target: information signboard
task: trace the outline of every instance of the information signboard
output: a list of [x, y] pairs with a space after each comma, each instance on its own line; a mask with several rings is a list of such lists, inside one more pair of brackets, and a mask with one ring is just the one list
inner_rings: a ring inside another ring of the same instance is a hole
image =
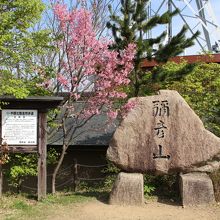
[[6, 110], [2, 110], [2, 136], [3, 142], [5, 142], [9, 145], [37, 145], [37, 125], [38, 111], [36, 110], [24, 110], [8, 109]]

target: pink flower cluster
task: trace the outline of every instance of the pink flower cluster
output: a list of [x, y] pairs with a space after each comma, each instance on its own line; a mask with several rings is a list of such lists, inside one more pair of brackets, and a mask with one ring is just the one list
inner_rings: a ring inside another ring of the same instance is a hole
[[59, 23], [63, 39], [59, 41], [60, 50], [63, 50], [65, 59], [62, 63], [62, 69], [58, 75], [57, 80], [64, 89], [70, 93], [72, 99], [76, 100], [83, 94], [90, 92], [90, 95], [84, 96], [88, 104], [83, 113], [86, 116], [90, 116], [94, 114], [98, 114], [103, 106], [107, 109], [108, 115], [111, 119], [117, 117], [118, 109], [114, 108], [115, 99], [126, 99], [126, 93], [121, 89], [129, 83], [128, 77], [133, 68], [133, 61], [136, 50], [136, 46], [133, 44], [129, 44], [125, 50], [118, 52], [108, 49], [111, 42], [107, 39], [97, 39], [92, 24], [92, 16], [90, 12], [85, 9], [75, 9], [70, 12], [65, 5], [57, 4], [53, 9]]

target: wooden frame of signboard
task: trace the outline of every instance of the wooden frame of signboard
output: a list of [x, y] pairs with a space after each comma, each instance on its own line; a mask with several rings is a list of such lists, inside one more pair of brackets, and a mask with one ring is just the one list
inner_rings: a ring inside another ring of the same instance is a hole
[[[24, 122], [22, 125], [22, 113], [28, 115], [33, 113], [33, 115], [37, 112], [37, 123], [35, 127], [33, 127], [33, 119], [32, 122], [32, 128], [36, 128], [36, 138], [34, 134], [32, 140], [27, 142], [22, 140], [17, 140], [15, 139], [23, 135], [21, 135], [12, 140], [13, 138], [8, 137], [9, 142], [8, 146], [9, 150], [9, 153], [38, 153], [38, 201], [46, 197], [47, 189], [46, 156], [47, 158], [47, 135], [46, 131], [47, 125], [47, 110], [55, 108], [63, 101], [63, 97], [30, 97], [23, 99], [17, 99], [13, 97], [0, 97], [0, 103], [5, 103], [1, 105], [0, 116], [0, 134], [1, 144], [5, 137], [6, 136], [2, 137], [3, 130], [2, 117], [6, 117], [5, 115], [9, 114], [10, 120], [13, 123], [13, 113], [16, 123], [14, 124], [21, 127], [26, 126]], [[3, 176], [2, 171], [2, 167], [0, 164], [0, 197], [2, 194]], [[20, 133], [25, 132], [25, 127], [23, 127], [24, 129], [20, 129]], [[8, 129], [7, 134], [9, 134], [9, 129], [13, 128], [12, 124], [7, 126], [12, 126]], [[6, 134], [6, 129], [4, 124], [4, 134]], [[27, 122], [29, 120], [23, 119]], [[22, 136], [28, 135], [27, 133]], [[32, 119], [35, 117], [33, 116]]]

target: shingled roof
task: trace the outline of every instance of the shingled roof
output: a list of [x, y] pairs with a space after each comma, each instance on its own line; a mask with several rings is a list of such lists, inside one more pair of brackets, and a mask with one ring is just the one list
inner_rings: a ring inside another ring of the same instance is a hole
[[[72, 138], [71, 137], [70, 145], [74, 146], [78, 145], [82, 146], [83, 145], [89, 145], [102, 146], [100, 145], [108, 146], [109, 143], [112, 137], [119, 122], [115, 120], [114, 124], [109, 125], [107, 115], [103, 113], [96, 115], [89, 120], [81, 127], [77, 128]], [[48, 145], [52, 146], [56, 146], [64, 144], [63, 143], [63, 132], [61, 128], [60, 128], [55, 131], [53, 129], [48, 136]], [[71, 117], [67, 119], [67, 128], [69, 128], [77, 125], [74, 117]], [[82, 105], [79, 101], [78, 105]]]

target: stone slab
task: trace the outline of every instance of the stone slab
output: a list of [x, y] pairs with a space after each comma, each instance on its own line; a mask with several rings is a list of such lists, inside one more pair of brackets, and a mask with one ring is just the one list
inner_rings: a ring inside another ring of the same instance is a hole
[[203, 173], [187, 173], [189, 174], [184, 174], [180, 175], [180, 189], [182, 201], [182, 205], [185, 206], [198, 205], [214, 203], [215, 202], [213, 185], [211, 180], [209, 176], [207, 174]]
[[144, 191], [143, 176], [142, 174], [134, 173], [126, 173], [123, 172], [119, 173], [117, 178], [113, 186], [110, 196], [109, 203], [113, 205], [115, 204], [120, 205], [142, 205], [144, 202]]

